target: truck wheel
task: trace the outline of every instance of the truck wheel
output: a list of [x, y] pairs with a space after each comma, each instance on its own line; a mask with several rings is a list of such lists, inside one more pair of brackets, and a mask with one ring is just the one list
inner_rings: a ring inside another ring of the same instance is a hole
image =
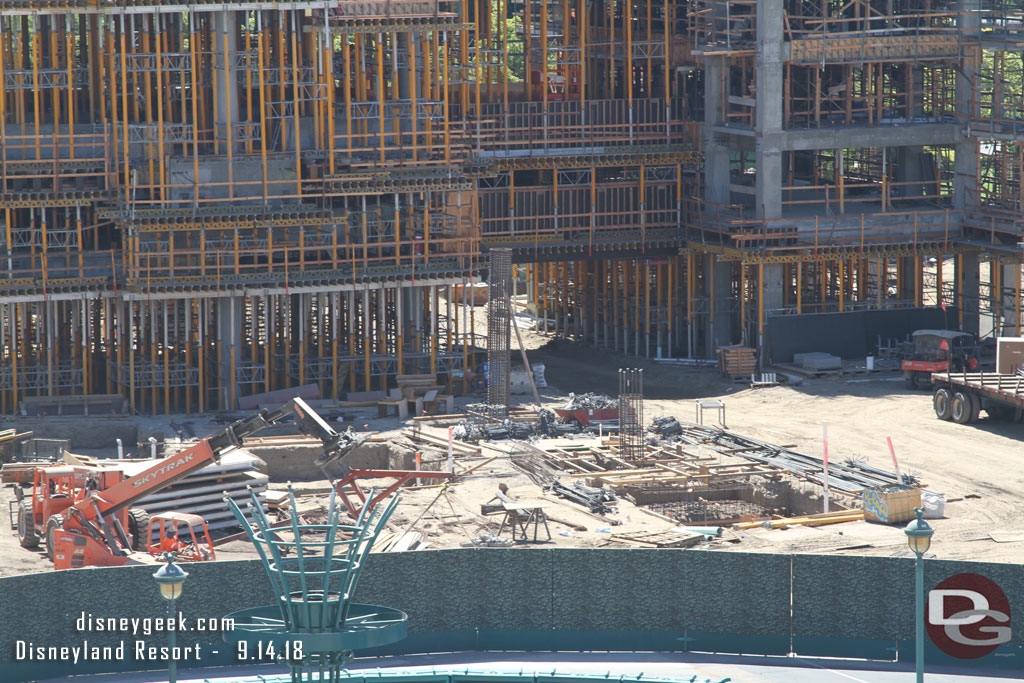
[[971, 401], [971, 411], [969, 415], [969, 422], [972, 423], [977, 422], [979, 418], [981, 409], [981, 398], [976, 394], [972, 392], [967, 394]]
[[144, 510], [140, 508], [132, 508], [128, 510], [128, 518], [129, 534], [131, 539], [133, 551], [147, 552], [149, 543], [149, 514]]
[[931, 384], [931, 377], [929, 373], [923, 372], [914, 372], [912, 378], [912, 380], [915, 388], [921, 390], [926, 390], [930, 388]]
[[941, 388], [935, 391], [933, 399], [933, 406], [937, 417], [942, 420], [950, 420], [952, 416], [952, 394], [947, 388]]
[[970, 422], [970, 416], [973, 406], [969, 395], [961, 391], [956, 391], [953, 395], [951, 410], [951, 416], [953, 421], [959, 424], [966, 424]]
[[36, 528], [30, 500], [24, 500], [19, 503], [17, 517], [17, 529], [20, 543], [23, 548], [34, 549], [38, 547], [39, 537]]
[[54, 542], [53, 535], [54, 531], [62, 528], [63, 524], [63, 517], [59, 514], [53, 514], [47, 521], [45, 533], [45, 547], [47, 557], [52, 561], [54, 558]]

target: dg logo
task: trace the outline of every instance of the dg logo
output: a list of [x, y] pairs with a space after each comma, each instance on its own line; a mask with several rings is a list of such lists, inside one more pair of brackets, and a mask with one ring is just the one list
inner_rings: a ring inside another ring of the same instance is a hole
[[993, 581], [981, 575], [970, 573], [962, 573], [947, 578], [929, 592], [926, 610], [926, 628], [931, 639], [942, 651], [951, 656], [963, 659], [975, 659], [986, 655], [1011, 639], [1010, 610], [1009, 601], [1002, 589]]

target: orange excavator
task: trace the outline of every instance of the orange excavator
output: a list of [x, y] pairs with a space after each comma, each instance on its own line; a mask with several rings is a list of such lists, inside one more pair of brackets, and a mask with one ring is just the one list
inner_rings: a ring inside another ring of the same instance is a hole
[[[291, 417], [302, 432], [320, 439], [324, 448], [314, 463], [321, 468], [342, 460], [348, 453], [367, 439], [369, 435], [335, 431], [301, 399], [296, 398], [274, 411], [264, 409], [249, 418], [237, 421], [218, 433], [205, 438], [192, 447], [161, 460], [138, 474], [107, 486], [100, 482], [92, 487], [80, 487], [81, 494], [67, 497], [72, 504], [53, 509], [45, 521], [45, 540], [48, 556], [52, 558], [55, 570], [91, 566], [112, 566], [159, 562], [147, 552], [150, 540], [150, 526], [143, 523], [135, 524], [130, 539], [124, 523], [132, 518], [127, 513], [132, 505], [218, 459], [222, 454], [241, 445], [244, 438], [266, 427]], [[27, 526], [31, 517], [34, 535], [36, 525], [31, 505], [20, 514], [20, 519]], [[343, 471], [349, 470], [341, 464]]]

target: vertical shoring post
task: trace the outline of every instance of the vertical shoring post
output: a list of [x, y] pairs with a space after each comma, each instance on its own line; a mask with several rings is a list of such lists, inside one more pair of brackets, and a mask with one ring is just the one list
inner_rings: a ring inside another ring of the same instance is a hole
[[[68, 84], [67, 93], [68, 137], [68, 157], [73, 160], [75, 156], [75, 137], [74, 133], [75, 119], [75, 104], [73, 71], [75, 35], [71, 23], [71, 15], [67, 14], [65, 18], [66, 43], [65, 44], [67, 69], [66, 74]], [[59, 120], [55, 120], [55, 145], [58, 145], [56, 132], [59, 128]], [[54, 98], [58, 99], [55, 93]], [[1, 78], [0, 83], [4, 83]]]
[[[641, 319], [639, 309], [641, 296], [640, 295], [642, 264], [641, 260], [637, 259], [633, 261], [633, 297], [634, 341], [634, 355], [638, 356], [641, 355], [640, 350], [641, 328]], [[644, 281], [645, 290], [649, 292], [649, 283]], [[645, 317], [650, 315], [645, 306]]]
[[803, 265], [802, 261], [796, 261], [795, 265], [796, 273], [796, 314], [802, 314], [802, 279]]
[[845, 308], [845, 259], [839, 258], [837, 259], [838, 275], [837, 279], [838, 289], [838, 308], [839, 312], [844, 312]]
[[693, 278], [695, 256], [692, 252], [688, 252], [686, 260], [686, 307], [687, 337], [687, 349], [688, 357], [693, 357], [693, 336], [692, 332], [694, 321], [693, 311], [694, 305], [694, 276]]
[[162, 303], [163, 315], [163, 341], [162, 352], [164, 363], [164, 411], [166, 415], [172, 413], [170, 399], [170, 377], [169, 366], [170, 362], [169, 351], [169, 335], [168, 324], [169, 320], [168, 311], [168, 300], [165, 299]]
[[[190, 98], [191, 102], [193, 135], [192, 140], [193, 164], [193, 206], [197, 206], [199, 197], [199, 170], [198, 153], [199, 118], [198, 99], [197, 74], [199, 68], [197, 43], [198, 37], [195, 12], [189, 11], [189, 28], [190, 34], [189, 43], [191, 62], [190, 76], [191, 82]], [[201, 258], [201, 262], [205, 264], [205, 258]]]
[[[266, 117], [267, 104], [265, 80], [264, 76], [266, 67], [265, 52], [265, 31], [262, 25], [262, 11], [256, 10], [257, 25], [258, 79], [259, 90], [261, 163], [262, 173], [262, 197], [264, 206], [267, 206], [268, 186], [267, 143], [268, 131]], [[268, 377], [270, 373], [269, 366], [266, 370]], [[271, 253], [268, 246], [268, 258]]]
[[129, 402], [134, 412], [138, 414], [138, 407], [135, 400], [135, 389], [136, 385], [135, 376], [135, 302], [133, 300], [126, 303], [128, 322], [126, 331], [127, 333], [127, 341], [129, 352]]
[[395, 313], [397, 369], [397, 374], [404, 374], [404, 330], [405, 332], [404, 319], [403, 303], [404, 293], [404, 287], [398, 285], [395, 289]]
[[439, 307], [438, 302], [438, 285], [429, 285], [429, 303], [430, 309], [429, 313], [430, 329], [430, 373], [435, 376], [437, 372], [437, 360], [439, 329], [438, 324]]
[[548, 93], [550, 85], [548, 66], [548, 0], [541, 0], [540, 21], [540, 54], [542, 109], [542, 132], [545, 145], [548, 139]]
[[121, 90], [122, 134], [124, 173], [123, 181], [126, 204], [129, 200], [130, 184], [130, 175], [128, 135], [128, 100], [126, 40], [125, 17], [123, 12], [120, 16], [121, 77]]
[[[376, 33], [375, 49], [378, 105], [378, 138], [379, 160], [382, 165], [385, 161], [384, 126], [384, 85], [383, 62], [383, 32]], [[392, 57], [397, 61], [397, 54]]]
[[[164, 146], [164, 98], [166, 94], [162, 64], [162, 47], [165, 36], [163, 30], [163, 14], [158, 13], [153, 16], [156, 24], [156, 37], [155, 46], [156, 52], [157, 94], [157, 124], [158, 144], [157, 148], [158, 158], [158, 177], [154, 183], [151, 179], [151, 184], [159, 185], [158, 194], [161, 201], [166, 200]], [[173, 255], [171, 261], [173, 267]]]
[[198, 394], [198, 409], [200, 413], [204, 413], [206, 400], [205, 353], [205, 336], [206, 330], [205, 299], [199, 299], [195, 301], [197, 338]]
[[[326, 131], [330, 174], [335, 174], [336, 124], [335, 108], [336, 88], [333, 55], [334, 55], [333, 40], [328, 17], [328, 11], [325, 7], [324, 13], [323, 46], [321, 57], [324, 64], [325, 76], [327, 87], [326, 95], [327, 99], [324, 105], [327, 117], [327, 127]], [[346, 56], [348, 48], [346, 36], [345, 48]]]
[[[224, 11], [223, 31], [221, 37], [223, 45], [225, 101], [226, 110], [225, 115], [225, 136], [227, 156], [228, 186], [228, 197], [235, 197], [233, 155], [233, 134], [232, 127], [233, 113], [232, 109], [235, 96], [233, 90], [237, 92], [234, 77], [236, 73], [230, 62], [228, 31], [233, 31], [234, 14]], [[235, 263], [237, 274], [238, 257], [236, 245]], [[234, 384], [231, 390], [234, 391]]]
[[[6, 131], [6, 88], [2, 86], [6, 83], [5, 72], [6, 46], [7, 35], [4, 19], [0, 18], [0, 191], [6, 192], [6, 162], [7, 154]], [[7, 245], [9, 278], [13, 277], [10, 256], [12, 247], [8, 226]], [[6, 209], [9, 227], [10, 209]]]
[[449, 48], [447, 34], [447, 30], [442, 32], [443, 40], [443, 44], [441, 48], [441, 60], [442, 80], [443, 106], [444, 158], [446, 163], [450, 161], [450, 114], [449, 107], [450, 101], [449, 84], [448, 61], [448, 54]]
[[277, 306], [277, 297], [264, 294], [263, 297], [264, 332], [263, 347], [264, 383], [266, 392], [271, 391], [273, 386], [272, 379], [271, 352], [274, 339], [274, 329], [275, 313]]
[[371, 380], [371, 354], [372, 338], [371, 321], [372, 315], [370, 307], [369, 290], [364, 283], [363, 288], [361, 319], [363, 343], [364, 363], [364, 391], [372, 391]]
[[[44, 29], [40, 27], [41, 16], [36, 14], [33, 18], [33, 29], [31, 33], [31, 53], [33, 80], [34, 144], [36, 161], [41, 160], [41, 139], [40, 135], [41, 105], [40, 99], [42, 90], [40, 86], [39, 65], [41, 58], [41, 47], [38, 40]], [[124, 45], [122, 36], [122, 47]]]
[[299, 51], [297, 45], [297, 39], [300, 28], [297, 21], [298, 11], [293, 9], [291, 13], [291, 46], [293, 89], [293, 118], [296, 172], [296, 196], [302, 197], [301, 141], [300, 130], [300, 115], [301, 87], [299, 77]]
[[586, 117], [586, 108], [585, 104], [586, 100], [587, 52], [587, 38], [589, 29], [588, 25], [587, 4], [587, 0], [579, 0], [578, 4], [579, 6], [578, 21], [579, 27], [578, 34], [580, 51], [579, 74], [579, 82], [580, 120], [581, 126], [585, 126], [587, 122]]
[[[352, 106], [352, 89], [353, 85], [351, 53], [355, 46], [349, 47], [349, 34], [345, 32], [342, 36], [343, 56], [343, 92], [346, 116], [346, 146], [349, 156], [351, 156], [353, 147]], [[336, 172], [333, 152], [330, 159], [330, 172], [332, 175]], [[364, 78], [366, 74], [360, 73], [360, 79]], [[333, 106], [331, 106], [332, 116], [333, 122]]]
[[[145, 120], [147, 127], [153, 125], [152, 86], [152, 73], [147, 69], [143, 74], [143, 89], [145, 93], [145, 100], [144, 104]], [[148, 174], [148, 181], [150, 197], [154, 196], [155, 176], [156, 167], [152, 138], [147, 134], [145, 147], [146, 163]], [[148, 54], [151, 50], [149, 25], [147, 18], [143, 18], [141, 28], [139, 32], [142, 52]], [[158, 78], [156, 92], [160, 92]], [[159, 36], [155, 42], [159, 43]]]
[[[624, 0], [625, 15], [624, 19], [626, 36], [625, 46], [626, 60], [626, 66], [624, 76], [627, 88], [628, 128], [630, 141], [634, 140], [634, 113], [633, 90], [634, 81], [633, 64], [633, 43], [632, 20], [632, 10], [633, 0]], [[614, 52], [614, 44], [612, 48]]]

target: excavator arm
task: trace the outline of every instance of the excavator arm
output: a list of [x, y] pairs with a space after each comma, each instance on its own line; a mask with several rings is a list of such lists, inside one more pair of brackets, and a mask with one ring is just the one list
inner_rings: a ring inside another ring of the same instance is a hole
[[[93, 493], [66, 510], [63, 516], [63, 533], [58, 532], [66, 543], [69, 535], [82, 537], [76, 545], [82, 545], [86, 535], [103, 547], [115, 564], [124, 564], [114, 558], [126, 558], [130, 553], [125, 533], [117, 520], [116, 513], [161, 490], [212, 462], [217, 462], [222, 454], [241, 446], [244, 438], [292, 416], [301, 432], [322, 440], [323, 450], [314, 463], [321, 467], [339, 461], [368, 436], [355, 434], [350, 431], [338, 433], [300, 398], [296, 398], [274, 411], [264, 409], [249, 417], [233, 423], [220, 432], [205, 438], [194, 446], [159, 461], [147, 469], [105, 490]], [[69, 553], [54, 552], [55, 566], [67, 563]], [[85, 566], [73, 563], [68, 566]], [[349, 468], [340, 465], [345, 472]]]

